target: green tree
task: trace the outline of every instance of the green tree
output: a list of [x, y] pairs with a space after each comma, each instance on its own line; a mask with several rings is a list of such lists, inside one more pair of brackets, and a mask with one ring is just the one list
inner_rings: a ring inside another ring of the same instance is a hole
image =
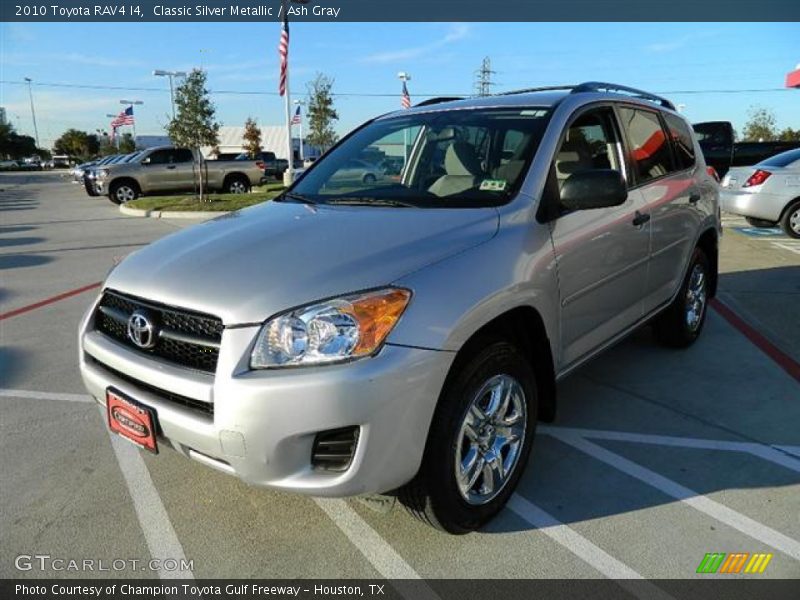
[[171, 119], [167, 126], [167, 132], [169, 136], [176, 145], [193, 149], [196, 153], [200, 162], [200, 168], [196, 170], [199, 181], [200, 199], [203, 199], [204, 190], [203, 171], [204, 167], [202, 154], [200, 148], [204, 146], [217, 146], [219, 142], [218, 135], [220, 124], [215, 120], [216, 108], [209, 96], [209, 92], [206, 86], [207, 76], [205, 72], [199, 69], [193, 69], [181, 84], [175, 89], [175, 101], [176, 111], [175, 118]]
[[42, 155], [42, 151], [37, 150], [34, 138], [30, 136], [17, 134], [12, 123], [0, 123], [0, 156], [9, 159], [18, 159], [37, 154]]
[[763, 107], [752, 107], [748, 112], [748, 120], [744, 126], [743, 137], [743, 141], [771, 141], [775, 140], [777, 136], [776, 119], [774, 112], [770, 109]]
[[262, 149], [261, 144], [261, 132], [256, 120], [250, 117], [248, 117], [245, 123], [245, 127], [243, 137], [245, 151], [252, 160], [259, 156]]
[[788, 127], [783, 129], [778, 136], [778, 139], [782, 141], [800, 141], [800, 129], [796, 130]]
[[132, 133], [124, 133], [121, 137], [119, 143], [119, 149], [120, 153], [127, 154], [134, 152], [136, 149], [135, 142]]
[[334, 122], [338, 120], [339, 116], [333, 105], [332, 89], [334, 80], [321, 73], [317, 73], [315, 79], [308, 84], [308, 115], [309, 131], [306, 138], [310, 145], [317, 146], [324, 152], [337, 141], [338, 137], [333, 127]]
[[56, 154], [63, 154], [82, 159], [88, 159], [98, 154], [100, 150], [100, 141], [97, 135], [74, 129], [69, 129], [58, 138], [54, 144], [53, 148]]

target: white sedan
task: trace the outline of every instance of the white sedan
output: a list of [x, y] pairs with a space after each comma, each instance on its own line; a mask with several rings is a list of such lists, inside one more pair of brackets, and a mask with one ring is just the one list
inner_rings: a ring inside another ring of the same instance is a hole
[[778, 224], [789, 237], [800, 239], [800, 149], [794, 149], [771, 157], [753, 166], [731, 168], [722, 181], [721, 199], [722, 209], [731, 213], [745, 216], [750, 224], [756, 227], [773, 227]]

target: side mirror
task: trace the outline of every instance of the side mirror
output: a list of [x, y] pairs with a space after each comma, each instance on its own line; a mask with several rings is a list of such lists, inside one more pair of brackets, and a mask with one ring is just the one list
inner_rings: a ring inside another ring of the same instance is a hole
[[141, 162], [141, 164], [145, 166], [150, 164], [151, 162], [151, 158], [148, 156], [149, 157], [145, 157]]
[[596, 169], [581, 171], [573, 174], [566, 179], [560, 193], [561, 206], [569, 210], [585, 210], [617, 206], [623, 204], [627, 198], [627, 186], [620, 172], [612, 169]]

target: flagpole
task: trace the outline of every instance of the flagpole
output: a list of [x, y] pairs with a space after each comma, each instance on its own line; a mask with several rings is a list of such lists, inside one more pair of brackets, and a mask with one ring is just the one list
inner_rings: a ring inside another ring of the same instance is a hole
[[[287, 169], [288, 181], [285, 175], [284, 180], [285, 184], [293, 182], [293, 176], [294, 172], [293, 161], [292, 127], [291, 122], [292, 117], [291, 112], [291, 104], [289, 74], [289, 46], [287, 48], [285, 75], [285, 109], [287, 140]], [[284, 24], [288, 31], [288, 0], [282, 0], [282, 5]]]

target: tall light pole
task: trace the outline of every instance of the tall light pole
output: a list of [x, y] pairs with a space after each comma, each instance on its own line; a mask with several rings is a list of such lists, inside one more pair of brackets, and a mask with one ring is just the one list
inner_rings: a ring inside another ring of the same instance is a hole
[[[408, 135], [408, 128], [404, 128], [404, 171], [408, 165], [408, 146], [409, 142]], [[404, 71], [402, 71], [397, 74], [398, 79], [402, 80], [403, 87], [403, 92], [404, 97], [407, 91], [407, 82], [411, 80], [410, 74]]]
[[[303, 124], [302, 122], [303, 116], [301, 113], [298, 125], [299, 123], [300, 148], [300, 159], [302, 163], [304, 160], [304, 149], [303, 128]], [[305, 106], [306, 102], [302, 100], [294, 100], [293, 103], [299, 107]]]
[[34, 102], [32, 92], [32, 79], [28, 77], [24, 78], [28, 85], [30, 102], [32, 119], [35, 137], [36, 143], [36, 147], [39, 148], [40, 144], [39, 139], [35, 113]]
[[[142, 105], [145, 103], [140, 100], [120, 100], [120, 104], [126, 105], [131, 107], [131, 110], [134, 105]], [[134, 147], [135, 149], [136, 141], [135, 117], [132, 113], [133, 120], [132, 121], [132, 132]]]
[[174, 85], [173, 79], [177, 77], [185, 77], [187, 76], [186, 72], [180, 71], [174, 71], [162, 70], [158, 69], [153, 71], [153, 76], [163, 77], [167, 77], [169, 78], [172, 115], [173, 121], [175, 118]]

